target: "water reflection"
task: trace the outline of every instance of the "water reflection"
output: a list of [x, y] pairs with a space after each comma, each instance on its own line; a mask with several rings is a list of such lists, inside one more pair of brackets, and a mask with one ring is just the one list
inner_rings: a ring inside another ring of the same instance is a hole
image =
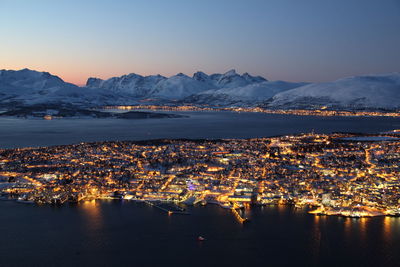
[[358, 234], [360, 238], [360, 241], [366, 241], [367, 235], [368, 225], [371, 219], [372, 218], [361, 217], [363, 218], [345, 218], [343, 223], [344, 225], [344, 231], [346, 239], [350, 239], [353, 235]]
[[102, 228], [103, 224], [103, 218], [101, 210], [101, 204], [94, 200], [90, 201], [86, 201], [79, 204], [79, 209], [83, 210], [83, 215], [85, 219], [85, 223], [87, 230], [87, 232], [95, 232]]
[[[287, 206], [282, 204], [279, 204], [275, 207], [277, 207], [277, 212], [278, 210], [279, 215], [284, 215], [287, 211], [288, 207]], [[272, 207], [274, 207], [273, 205]]]
[[[400, 266], [400, 218], [384, 217], [357, 219], [329, 216], [316, 216], [299, 212], [291, 212], [292, 208], [287, 206], [268, 206], [252, 209], [252, 221], [240, 228], [231, 211], [215, 206], [189, 208], [191, 215], [182, 217], [168, 215], [145, 205], [132, 203], [121, 209], [119, 203], [110, 201], [84, 202], [77, 205], [67, 205], [61, 208], [51, 208], [0, 201], [1, 214], [14, 214], [0, 223], [0, 229], [3, 234], [0, 244], [1, 257], [0, 266], [14, 266], [16, 260], [20, 260], [23, 251], [25, 263], [21, 266], [52, 266], [61, 261], [60, 266], [112, 266], [116, 265], [131, 266], [133, 259], [138, 266], [172, 266], [188, 263], [192, 266], [267, 266], [312, 266], [319, 265], [340, 266]], [[208, 239], [200, 244], [196, 239], [200, 235]], [[221, 255], [235, 255], [235, 257], [221, 257]], [[53, 240], [58, 240], [55, 247]], [[359, 238], [364, 235], [364, 240]]]
[[371, 218], [367, 218], [363, 217], [364, 218], [354, 219], [352, 220], [358, 221], [360, 235], [361, 241], [366, 241], [367, 229], [367, 225], [370, 219]]
[[313, 262], [314, 264], [318, 264], [319, 260], [320, 260], [321, 248], [322, 235], [321, 226], [322, 220], [325, 218], [318, 215], [315, 215], [313, 221], [313, 230], [311, 233], [311, 251]]
[[384, 216], [382, 229], [383, 231], [383, 238], [385, 243], [391, 243], [392, 235], [392, 223], [394, 219], [398, 219], [397, 218], [385, 217]]
[[349, 238], [351, 234], [351, 219], [349, 218], [345, 218], [344, 221], [344, 231], [346, 239], [350, 239]]
[[323, 258], [324, 248], [326, 253], [326, 247], [329, 247], [329, 243], [328, 236], [326, 230], [326, 225], [328, 217], [327, 216], [313, 215], [311, 238], [311, 243], [310, 241], [311, 249], [311, 253], [314, 265], [318, 265], [320, 263], [322, 256]]

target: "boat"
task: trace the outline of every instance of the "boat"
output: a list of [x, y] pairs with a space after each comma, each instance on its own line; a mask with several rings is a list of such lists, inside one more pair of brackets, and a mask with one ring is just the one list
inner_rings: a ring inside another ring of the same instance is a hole
[[18, 196], [17, 202], [27, 204], [34, 204], [34, 201], [30, 200], [28, 200], [26, 196], [20, 196], [19, 198]]

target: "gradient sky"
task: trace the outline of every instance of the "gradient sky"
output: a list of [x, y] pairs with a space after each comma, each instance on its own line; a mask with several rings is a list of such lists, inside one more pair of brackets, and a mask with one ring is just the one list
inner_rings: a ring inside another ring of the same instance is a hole
[[181, 72], [190, 75], [199, 69], [207, 73], [222, 72], [234, 68], [238, 71], [261, 75], [271, 80], [308, 81], [328, 81], [342, 77], [369, 73], [400, 72], [400, 0], [200, 0], [133, 0], [129, 1], [107, 0], [0, 0], [0, 69], [17, 69], [26, 68], [51, 72], [69, 82], [83, 85], [88, 77], [108, 78], [133, 72], [144, 75], [159, 73], [168, 76]]

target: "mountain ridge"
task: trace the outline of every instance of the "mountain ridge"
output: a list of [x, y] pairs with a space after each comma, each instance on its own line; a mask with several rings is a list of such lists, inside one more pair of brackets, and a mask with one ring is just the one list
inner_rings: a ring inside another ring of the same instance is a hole
[[394, 72], [394, 73], [362, 75], [343, 78], [331, 82], [319, 83], [315, 83], [292, 89], [288, 91], [276, 94], [271, 100], [264, 103], [266, 107], [273, 108], [308, 108], [312, 107], [317, 108], [324, 106], [330, 108], [353, 108], [358, 109], [375, 107], [376, 108], [386, 108], [391, 109], [400, 108], [400, 73]]
[[207, 74], [200, 71], [194, 73], [191, 77], [182, 73], [167, 77], [160, 75], [154, 75], [144, 76], [133, 73], [111, 78], [105, 80], [91, 77], [87, 81], [86, 85], [81, 87], [64, 81], [59, 77], [46, 72], [42, 72], [26, 69], [20, 70], [0, 70], [0, 100], [1, 108], [16, 105], [32, 105], [44, 103], [55, 103], [79, 105], [94, 107], [109, 105], [134, 105], [142, 103], [182, 105], [186, 104], [224, 107], [231, 106], [258, 106], [274, 109], [309, 109], [325, 107], [333, 109], [372, 109], [376, 108], [395, 109], [400, 108], [400, 73], [374, 74], [348, 77], [325, 83], [298, 83], [282, 81], [270, 81], [260, 76], [253, 76], [247, 73], [239, 74], [233, 69], [223, 73]]

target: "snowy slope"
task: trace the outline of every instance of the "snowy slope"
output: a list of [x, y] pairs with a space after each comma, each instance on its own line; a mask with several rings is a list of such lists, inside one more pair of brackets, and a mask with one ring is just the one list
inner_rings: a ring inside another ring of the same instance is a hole
[[191, 95], [212, 89], [229, 88], [234, 88], [267, 81], [263, 77], [257, 76], [252, 76], [246, 72], [242, 75], [237, 74], [235, 70], [231, 70], [223, 74], [216, 74], [208, 75], [203, 72], [197, 72], [191, 77], [181, 73], [168, 78], [158, 75], [145, 77], [135, 74], [124, 75], [120, 77], [114, 77], [106, 80], [102, 80], [97, 78], [89, 78], [87, 82], [86, 86], [93, 89], [97, 88], [121, 93], [125, 93], [135, 98], [157, 98], [171, 100], [181, 99]]
[[12, 70], [0, 70], [0, 104], [5, 105], [21, 104], [26, 105], [45, 103], [62, 103], [75, 104], [90, 105], [94, 106], [100, 104], [102, 105], [106, 103], [123, 101], [125, 99], [122, 96], [102, 90], [96, 90], [88, 88], [84, 88], [65, 82], [60, 78], [45, 72], [40, 72], [27, 69], [26, 69], [16, 71]]
[[272, 108], [312, 108], [326, 106], [333, 108], [384, 108], [393, 109], [400, 108], [400, 73], [358, 76], [346, 78], [331, 82], [310, 84], [279, 81], [270, 81], [258, 76], [252, 76], [246, 73], [239, 75], [233, 69], [223, 74], [214, 74], [208, 75], [202, 72], [197, 72], [191, 77], [181, 73], [168, 78], [159, 75], [143, 76], [131, 74], [104, 80], [89, 77], [86, 87], [81, 87], [65, 82], [58, 77], [45, 72], [40, 72], [27, 69], [17, 71], [11, 70], [0, 70], [0, 107], [11, 107], [17, 105], [28, 105], [46, 103], [62, 103], [89, 106], [94, 106], [128, 104], [136, 104], [145, 99], [150, 98], [161, 103], [172, 100], [181, 103], [188, 103], [223, 106], [233, 105], [240, 106], [248, 106], [261, 105]]
[[295, 83], [280, 81], [266, 81], [262, 82], [254, 83], [245, 86], [232, 88], [223, 88], [215, 90], [208, 90], [198, 94], [190, 96], [182, 101], [188, 103], [205, 104], [209, 104], [221, 106], [232, 105], [249, 105], [253, 106], [274, 96], [275, 94], [291, 89], [305, 85], [307, 83]]
[[212, 88], [210, 84], [193, 79], [186, 75], [180, 73], [167, 79], [161, 81], [156, 84], [153, 91], [151, 93], [151, 97], [157, 97], [165, 99], [180, 99]]
[[240, 87], [248, 85], [252, 83], [255, 83], [264, 81], [266, 80], [261, 77], [253, 77], [246, 73], [242, 76], [236, 73], [237, 72], [233, 69], [229, 71], [220, 76], [215, 76], [216, 78], [216, 85], [220, 88], [233, 88]]
[[138, 98], [142, 97], [146, 97], [150, 95], [157, 83], [161, 81], [168, 79], [160, 75], [143, 76], [132, 73], [128, 75], [124, 75], [120, 77], [114, 77], [106, 80], [102, 80], [97, 78], [89, 78], [86, 85], [89, 88], [97, 88], [112, 91], [112, 92], [125, 93]]
[[77, 86], [66, 83], [61, 79], [46, 72], [39, 72], [26, 69], [17, 71], [11, 70], [0, 70], [0, 100], [14, 102], [28, 101], [38, 97], [44, 98], [48, 94], [53, 93], [64, 87], [66, 90], [75, 88]]
[[35, 90], [33, 91], [39, 92], [43, 90], [51, 90], [56, 89], [62, 86], [69, 85], [73, 84], [68, 84], [58, 77], [52, 75], [47, 72], [40, 72], [34, 71], [27, 69], [23, 69], [18, 71], [12, 70], [0, 70], [0, 90], [4, 93], [6, 92], [13, 93], [13, 89], [16, 93], [24, 91], [24, 89]]
[[271, 102], [266, 104], [268, 107], [293, 108], [309, 108], [313, 107], [326, 106], [334, 108], [400, 108], [400, 73], [393, 73], [389, 74], [370, 75], [350, 77], [331, 82], [310, 84], [304, 86], [280, 93], [274, 96]]
[[237, 74], [235, 70], [233, 69], [223, 74], [216, 74], [208, 75], [202, 72], [197, 72], [193, 75], [193, 79], [206, 83], [210, 85], [215, 88], [235, 88], [245, 86], [251, 84], [263, 82], [267, 81], [266, 79], [260, 76], [252, 76], [246, 72], [242, 75]]

